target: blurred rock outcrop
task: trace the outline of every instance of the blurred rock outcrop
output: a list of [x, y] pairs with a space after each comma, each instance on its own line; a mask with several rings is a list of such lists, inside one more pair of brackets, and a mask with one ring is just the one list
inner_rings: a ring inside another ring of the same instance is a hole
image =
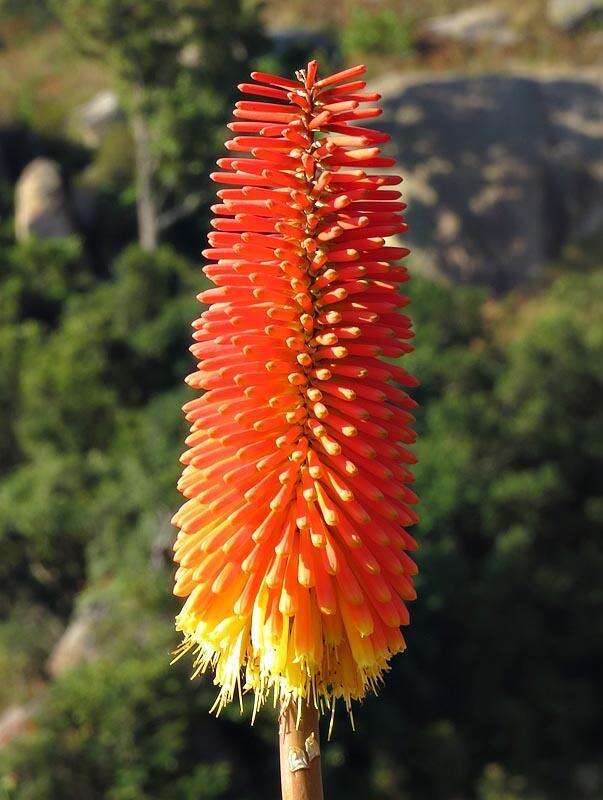
[[547, 8], [547, 15], [550, 23], [554, 26], [565, 31], [573, 31], [590, 22], [603, 19], [603, 0], [549, 0]]
[[378, 83], [383, 96], [384, 115], [380, 126], [392, 135], [392, 148], [405, 178], [402, 190], [409, 205], [409, 242], [415, 252], [415, 265], [458, 282], [486, 284], [500, 292], [538, 276], [546, 263], [555, 258], [566, 243], [595, 232], [603, 226], [603, 76], [526, 77], [509, 75], [445, 78], [393, 76], [383, 76]]
[[0, 749], [4, 748], [11, 742], [25, 734], [34, 727], [34, 718], [39, 706], [39, 701], [36, 699], [26, 704], [9, 706], [0, 715]]
[[94, 631], [102, 615], [98, 608], [92, 607], [78, 613], [72, 620], [55, 646], [48, 660], [47, 667], [48, 673], [54, 678], [95, 657], [97, 650]]
[[121, 120], [123, 115], [118, 96], [114, 91], [106, 90], [97, 94], [88, 102], [75, 110], [71, 119], [71, 127], [76, 136], [87, 146], [95, 148], [99, 146], [112, 124]]
[[518, 42], [519, 37], [509, 24], [508, 14], [506, 10], [496, 5], [485, 4], [449, 14], [427, 19], [421, 27], [421, 34], [424, 39], [440, 42], [449, 41], [473, 45], [487, 44], [504, 45], [512, 45]]
[[33, 235], [43, 238], [67, 237], [75, 232], [69, 213], [60, 167], [55, 161], [45, 158], [37, 158], [26, 166], [18, 179], [15, 189], [15, 236], [18, 241], [22, 241]]

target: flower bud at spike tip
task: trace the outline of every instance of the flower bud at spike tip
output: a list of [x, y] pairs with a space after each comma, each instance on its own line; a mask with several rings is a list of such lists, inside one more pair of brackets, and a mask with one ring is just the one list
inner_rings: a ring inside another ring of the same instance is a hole
[[400, 626], [408, 623], [407, 601], [415, 596], [412, 582], [417, 568], [406, 552], [417, 546], [405, 528], [416, 521], [409, 465], [416, 461], [405, 444], [415, 439], [408, 426], [415, 403], [397, 384], [417, 385], [406, 371], [384, 359], [403, 355], [413, 334], [408, 317], [397, 312], [409, 302], [398, 290], [408, 277], [399, 260], [409, 252], [387, 240], [405, 229], [397, 177], [374, 171], [392, 162], [379, 154], [386, 135], [358, 123], [378, 114], [361, 106], [379, 96], [356, 94], [352, 79], [366, 71], [360, 66], [321, 79], [313, 62], [293, 80], [258, 72], [238, 88], [253, 99], [237, 103], [231, 147], [242, 157], [222, 159], [213, 179], [224, 186], [214, 213], [206, 273], [217, 286], [198, 296], [209, 307], [195, 323], [193, 352], [200, 363], [186, 383], [205, 393], [184, 406], [191, 429], [178, 488], [186, 500], [173, 519], [180, 532], [175, 543], [176, 579], [174, 593], [184, 601], [175, 623], [184, 636], [177, 657], [193, 649], [196, 675], [211, 669], [220, 688], [215, 707], [218, 711], [238, 693], [253, 691], [255, 712], [270, 695], [281, 701], [306, 701], [323, 711], [341, 697], [347, 707], [378, 687], [393, 655], [406, 649]]

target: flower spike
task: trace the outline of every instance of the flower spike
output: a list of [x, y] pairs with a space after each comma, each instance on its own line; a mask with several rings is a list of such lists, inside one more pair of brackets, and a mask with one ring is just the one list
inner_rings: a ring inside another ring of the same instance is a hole
[[412, 323], [402, 310], [409, 300], [398, 291], [409, 275], [398, 262], [410, 251], [389, 241], [406, 230], [398, 185], [401, 179], [387, 171], [394, 161], [380, 153], [387, 136], [364, 125], [381, 111], [369, 105], [380, 96], [366, 92], [362, 65], [320, 79], [314, 61], [292, 79], [255, 71], [239, 88], [249, 98], [236, 104], [227, 151], [211, 178], [220, 185], [203, 269], [215, 286], [198, 296], [207, 307], [194, 323], [192, 353], [199, 363], [187, 384], [205, 393], [183, 406], [191, 427], [178, 488], [187, 500], [175, 516], [176, 595], [186, 599], [176, 624], [185, 637], [179, 653], [194, 649], [196, 674], [212, 668], [219, 688], [218, 710], [242, 690], [255, 692], [255, 709], [273, 692], [275, 701], [307, 701], [323, 710], [341, 696], [350, 711], [352, 701], [377, 688], [392, 656], [406, 648], [400, 628], [410, 622], [406, 603], [416, 597], [412, 582], [417, 570], [408, 553], [418, 546], [406, 529], [417, 521], [412, 483], [413, 399], [404, 391], [418, 382], [398, 365], [388, 362], [411, 351]]

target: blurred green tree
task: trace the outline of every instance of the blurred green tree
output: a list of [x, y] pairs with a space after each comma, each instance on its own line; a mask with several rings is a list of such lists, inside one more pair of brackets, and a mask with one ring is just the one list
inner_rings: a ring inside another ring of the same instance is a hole
[[599, 533], [603, 521], [601, 459], [603, 424], [599, 400], [603, 386], [603, 272], [560, 277], [550, 288], [519, 304], [516, 295], [498, 305], [474, 303], [476, 290], [433, 287], [415, 279], [413, 314], [418, 332], [414, 371], [427, 379], [422, 388], [422, 433], [418, 446], [417, 483], [422, 500], [419, 602], [416, 606], [409, 656], [398, 660], [388, 684], [385, 715], [374, 703], [374, 726], [383, 748], [396, 729], [408, 732], [407, 748], [397, 752], [409, 773], [415, 797], [443, 798], [462, 793], [476, 780], [475, 768], [492, 760], [527, 779], [526, 795], [542, 792], [547, 798], [596, 797], [603, 789], [598, 753], [603, 745], [597, 715], [602, 703], [603, 631], [601, 621], [603, 553]]
[[[165, 442], [167, 453], [162, 463], [155, 463], [153, 485], [172, 492], [177, 470], [177, 455], [181, 440], [179, 415], [168, 415], [174, 424], [166, 426], [156, 413], [187, 371], [187, 331], [195, 310], [194, 289], [200, 285], [191, 264], [166, 247], [148, 255], [135, 245], [121, 253], [107, 279], [99, 279], [87, 266], [76, 240], [32, 242], [9, 249], [0, 283], [0, 291], [5, 299], [0, 317], [0, 409], [2, 417], [0, 440], [0, 537], [4, 550], [0, 607], [10, 606], [17, 596], [37, 598], [59, 613], [68, 614], [74, 595], [85, 583], [86, 550], [93, 539], [110, 547], [111, 533], [132, 525], [145, 508], [140, 495], [134, 503], [122, 475], [135, 454], [138, 463]], [[146, 414], [156, 421], [157, 432], [151, 432]], [[157, 496], [149, 501], [149, 510], [156, 512]], [[134, 441], [130, 431], [139, 429], [141, 441]]]
[[76, 45], [83, 53], [103, 60], [115, 78], [127, 116], [135, 148], [136, 195], [139, 241], [144, 250], [153, 251], [157, 247], [161, 232], [182, 218], [192, 214], [204, 200], [209, 161], [219, 149], [223, 138], [222, 129], [233, 100], [234, 88], [248, 70], [250, 60], [265, 49], [257, 3], [240, 0], [51, 0], [53, 9]]

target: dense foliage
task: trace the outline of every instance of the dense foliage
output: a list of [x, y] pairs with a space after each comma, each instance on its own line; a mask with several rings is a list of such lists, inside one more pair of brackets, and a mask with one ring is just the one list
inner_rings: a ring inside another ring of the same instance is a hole
[[[601, 272], [588, 275], [561, 277], [550, 289], [518, 306], [511, 299], [494, 305], [474, 289], [449, 289], [415, 278], [413, 293], [418, 336], [413, 368], [423, 377], [419, 482], [423, 498], [420, 595], [408, 653], [397, 659], [382, 697], [368, 701], [358, 713], [359, 736], [350, 732], [342, 716], [325, 757], [332, 797], [460, 797], [472, 786], [483, 797], [597, 797], [603, 784], [595, 763], [602, 743], [595, 715], [602, 699], [593, 678], [602, 661], [600, 620], [602, 553], [595, 531], [602, 508], [594, 473], [601, 443], [595, 398], [602, 381]], [[3, 553], [1, 605], [7, 617], [0, 627], [2, 690], [5, 700], [27, 695], [44, 675], [44, 658], [74, 606], [97, 613], [97, 658], [53, 683], [43, 704], [36, 730], [3, 756], [3, 776], [10, 798], [120, 798], [199, 797], [254, 798], [273, 788], [269, 712], [252, 731], [234, 710], [218, 723], [205, 714], [213, 688], [189, 684], [186, 666], [169, 668], [169, 650], [175, 645], [167, 552], [182, 431], [177, 408], [186, 394], [179, 386], [188, 366], [186, 347], [195, 291], [203, 284], [198, 270], [166, 247], [151, 256], [131, 246], [115, 261], [107, 277], [90, 270], [76, 240], [18, 245], [7, 250], [0, 287], [4, 299], [0, 339], [3, 355], [0, 520]], [[491, 761], [524, 778], [526, 789], [507, 779]]]

